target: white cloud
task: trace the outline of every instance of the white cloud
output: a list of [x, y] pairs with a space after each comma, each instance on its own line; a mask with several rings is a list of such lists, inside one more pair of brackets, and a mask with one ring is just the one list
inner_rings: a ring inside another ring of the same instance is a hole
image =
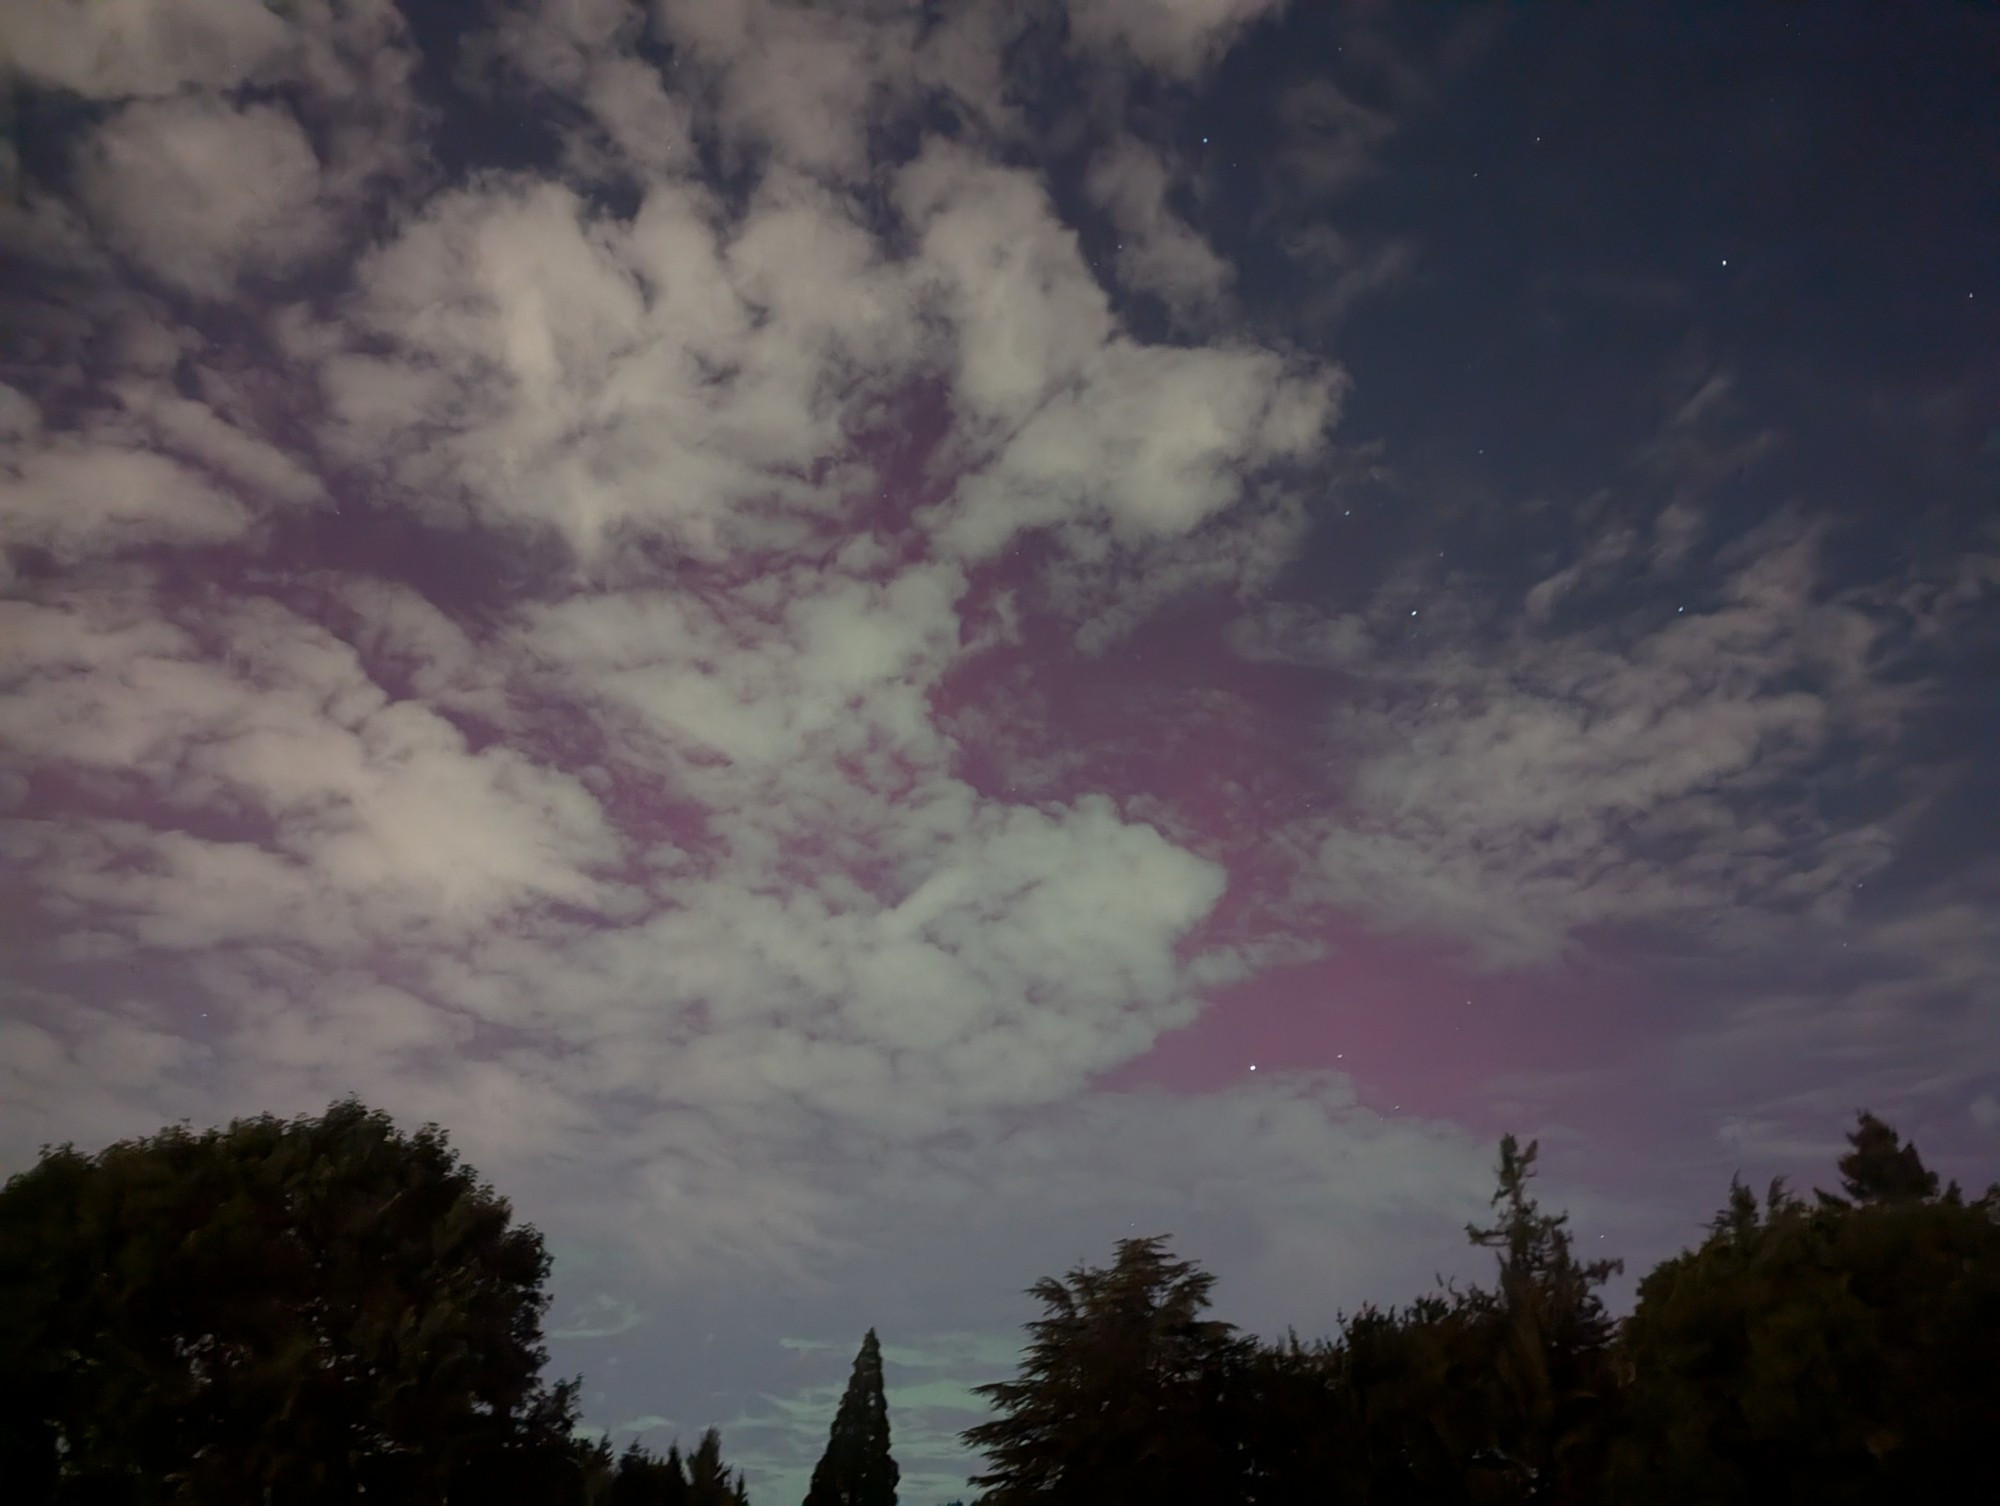
[[448, 195], [361, 268], [349, 328], [390, 352], [359, 351], [346, 331], [293, 324], [295, 349], [321, 356], [320, 378], [336, 420], [327, 440], [359, 464], [380, 456], [413, 504], [447, 517], [459, 498], [476, 514], [519, 527], [554, 529], [584, 561], [601, 564], [623, 543], [659, 537], [701, 559], [812, 540], [817, 519], [841, 504], [838, 484], [805, 481], [821, 457], [841, 455], [849, 428], [913, 360], [919, 332], [889, 268], [837, 200], [794, 180], [772, 179], [741, 224], [725, 229], [720, 211], [698, 187], [657, 184], [629, 223], [596, 216], [559, 185], [521, 182]]
[[899, 201], [922, 235], [923, 270], [936, 280], [957, 332], [952, 389], [972, 431], [965, 444], [975, 471], [935, 514], [940, 540], [956, 554], [990, 559], [1024, 531], [1072, 521], [1107, 525], [1120, 543], [1141, 544], [1186, 533], [1241, 497], [1246, 479], [1260, 468], [1317, 452], [1337, 412], [1338, 373], [1253, 347], [1143, 347], [1117, 331], [1103, 292], [1090, 277], [1071, 231], [1055, 217], [1041, 188], [1026, 174], [991, 167], [936, 144], [900, 178]]
[[[133, 425], [105, 425], [90, 443], [66, 436], [16, 447], [0, 477], [0, 542], [44, 549], [67, 562], [105, 551], [161, 542], [196, 545], [234, 539], [250, 525], [250, 512], [226, 490], [146, 446]], [[17, 421], [26, 420], [24, 397], [16, 408]]]
[[82, 198], [113, 244], [129, 258], [184, 291], [213, 300], [225, 297], [243, 272], [284, 273], [327, 246], [334, 228], [322, 203], [319, 158], [290, 112], [277, 105], [251, 104], [239, 108], [199, 95], [130, 103], [94, 132], [81, 151], [77, 169]]
[[1143, 65], [1174, 77], [1192, 77], [1217, 61], [1247, 24], [1283, 9], [1284, 0], [1069, 0], [1068, 13], [1072, 41], [1087, 48], [1122, 48]]
[[699, 0], [658, 0], [656, 12], [667, 35], [687, 48], [693, 60], [720, 73], [718, 119], [735, 142], [770, 151], [795, 167], [847, 177], [863, 177], [868, 168], [867, 135], [878, 93], [910, 87], [912, 29], [908, 19], [897, 25], [889, 8], [875, 7], [875, 16], [841, 15], [821, 8], [742, 0], [717, 5]]
[[[1818, 600], [1812, 539], [1777, 535], [1731, 578], [1719, 603], [1628, 637], [1597, 629], [1560, 634], [1540, 628], [1538, 614], [1486, 648], [1458, 639], [1448, 625], [1380, 662], [1381, 695], [1335, 714], [1329, 740], [1350, 772], [1339, 815], [1315, 819], [1319, 892], [1386, 925], [1455, 937], [1495, 964], [1535, 962], [1560, 954], [1584, 928], [1616, 922], [1691, 928], [1718, 942], [1753, 938], [1777, 916], [1843, 914], [1853, 883], [1888, 860], [1891, 834], [1880, 826], [1836, 827], [1792, 783], [1842, 737], [1889, 738], [1913, 704], [1869, 669], [1881, 623], [1855, 602]], [[1530, 603], [1551, 600], [1584, 572], [1552, 578], [1531, 592]], [[1330, 650], [1353, 669], [1370, 672], [1337, 637]]]
[[63, 87], [92, 98], [172, 95], [185, 86], [225, 88], [272, 73], [286, 49], [289, 29], [284, 18], [261, 0], [51, 0], [46, 5], [10, 7], [0, 15], [0, 55], [32, 83]]
[[[456, 728], [424, 706], [389, 698], [362, 672], [349, 646], [270, 603], [248, 602], [187, 632], [160, 619], [144, 595], [49, 604], [0, 603], [9, 638], [20, 646], [20, 690], [0, 713], [0, 725], [20, 759], [132, 783], [173, 808], [248, 823], [244, 836], [224, 838], [124, 821], [82, 822], [39, 839], [50, 891], [126, 918], [134, 935], [152, 945], [195, 948], [224, 940], [285, 936], [345, 950], [370, 934], [460, 935], [529, 900], [593, 904], [603, 888], [587, 871], [617, 851], [593, 798], [576, 782], [499, 745], [474, 753]], [[225, 647], [220, 661], [203, 654], [203, 640]]]
[[208, 404], [176, 396], [153, 376], [133, 376], [115, 387], [116, 408], [95, 412], [74, 429], [48, 431], [39, 405], [17, 388], [0, 386], [0, 543], [41, 548], [65, 563], [145, 545], [195, 546], [239, 540], [267, 515], [325, 500], [320, 481], [271, 443], [227, 420]]
[[659, 70], [636, 55], [634, 47], [645, 27], [646, 9], [627, 0], [590, 0], [562, 5], [515, 5], [502, 9], [489, 32], [471, 34], [461, 55], [460, 75], [489, 90], [505, 82], [491, 78], [493, 60], [503, 60], [533, 84], [581, 103], [600, 138], [572, 131], [567, 144], [572, 166], [590, 175], [636, 171], [641, 177], [678, 174], [694, 167], [694, 109], [685, 95], [669, 94]]
[[[227, 298], [245, 273], [286, 274], [336, 247], [370, 196], [379, 203], [424, 174], [414, 137], [425, 115], [411, 89], [416, 56], [395, 0], [303, 0], [278, 9], [252, 0], [51, 0], [50, 4], [7, 12], [0, 48], [30, 88], [69, 90], [116, 106], [72, 149], [76, 195], [109, 246], [174, 290], [212, 301]], [[30, 194], [27, 215], [10, 214], [0, 228], [11, 244], [56, 239], [56, 210]], [[244, 88], [282, 91], [283, 103], [244, 97]]]
[[261, 503], [297, 507], [324, 502], [326, 495], [322, 482], [290, 455], [263, 438], [226, 419], [212, 404], [171, 395], [155, 383], [136, 382], [123, 385], [118, 393], [123, 406], [146, 421], [158, 445], [208, 469]]

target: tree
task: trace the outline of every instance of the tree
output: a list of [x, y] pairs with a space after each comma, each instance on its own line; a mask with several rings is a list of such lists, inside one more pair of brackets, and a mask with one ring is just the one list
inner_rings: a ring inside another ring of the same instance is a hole
[[599, 1445], [594, 1473], [601, 1483], [595, 1492], [586, 1491], [588, 1498], [605, 1506], [688, 1506], [689, 1487], [679, 1449], [671, 1446], [665, 1458], [654, 1454], [633, 1441], [612, 1465], [608, 1438]]
[[1343, 1319], [1339, 1339], [1301, 1346], [1296, 1337], [1258, 1352], [1243, 1413], [1254, 1473], [1250, 1498], [1260, 1506], [1318, 1506], [1322, 1503], [1356, 1501], [1378, 1506], [1449, 1506], [1469, 1501], [1467, 1460], [1487, 1435], [1481, 1349], [1472, 1331], [1483, 1318], [1473, 1298], [1448, 1289], [1399, 1309], [1365, 1308]]
[[684, 1458], [676, 1443], [662, 1457], [632, 1441], [622, 1454], [614, 1456], [608, 1437], [582, 1449], [581, 1490], [534, 1498], [538, 1504], [576, 1500], [591, 1506], [747, 1506], [747, 1495], [740, 1475], [722, 1466], [719, 1433], [709, 1428], [692, 1455]]
[[[1851, 1148], [1837, 1163], [1847, 1200], [1859, 1205], [1922, 1201], [1937, 1196], [1939, 1188], [1938, 1176], [1925, 1167], [1913, 1142], [1905, 1146], [1895, 1129], [1865, 1110], [1858, 1115], [1857, 1128], [1847, 1136]], [[1822, 1192], [1817, 1195], [1823, 1202], [1838, 1203], [1842, 1201]]]
[[828, 1445], [813, 1473], [805, 1506], [895, 1506], [900, 1472], [890, 1452], [890, 1432], [880, 1344], [872, 1327], [865, 1335], [830, 1430]]
[[510, 1206], [460, 1163], [437, 1126], [402, 1135], [387, 1117], [348, 1099], [315, 1119], [248, 1118], [198, 1135], [180, 1127], [86, 1156], [63, 1145], [0, 1189], [0, 1432], [15, 1501], [351, 1501], [356, 1494], [411, 1503], [550, 1492], [579, 1477], [574, 1385], [544, 1386], [541, 1329], [549, 1258], [535, 1229], [513, 1224]]
[[1632, 1377], [1629, 1430], [1616, 1459], [1616, 1498], [1635, 1504], [1700, 1500], [1722, 1506], [1811, 1501], [1815, 1505], [2000, 1495], [2000, 1459], [1991, 1447], [1992, 1418], [2000, 1417], [2000, 1191], [1969, 1204], [1953, 1186], [1939, 1195], [1936, 1178], [1884, 1122], [1863, 1113], [1840, 1165], [1847, 1197], [1821, 1195], [1812, 1206], [1774, 1184], [1762, 1204], [1739, 1182], [1700, 1247], [1662, 1263], [1643, 1281], [1621, 1345]]
[[964, 1432], [966, 1444], [985, 1454], [990, 1468], [970, 1482], [986, 1489], [981, 1506], [1172, 1506], [1244, 1499], [1249, 1467], [1235, 1412], [1254, 1345], [1235, 1337], [1232, 1325], [1202, 1318], [1214, 1277], [1168, 1255], [1161, 1237], [1121, 1240], [1113, 1267], [1074, 1269], [1063, 1281], [1047, 1277], [1030, 1290], [1046, 1311], [1026, 1326], [1031, 1337], [1017, 1379], [978, 1387], [1004, 1414]]
[[1545, 1214], [1527, 1191], [1539, 1150], [1536, 1141], [1522, 1149], [1512, 1134], [1502, 1138], [1494, 1205], [1501, 1215], [1491, 1227], [1467, 1226], [1468, 1238], [1498, 1253], [1498, 1290], [1473, 1296], [1470, 1307], [1480, 1320], [1471, 1326], [1484, 1352], [1478, 1368], [1487, 1403], [1486, 1432], [1470, 1462], [1489, 1473], [1479, 1499], [1578, 1502], [1594, 1493], [1615, 1423], [1618, 1389], [1612, 1351], [1616, 1328], [1598, 1293], [1608, 1278], [1623, 1268], [1618, 1260], [1578, 1261], [1565, 1214]]
[[687, 1459], [689, 1506], [747, 1506], [747, 1494], [741, 1475], [726, 1468], [722, 1462], [719, 1434], [715, 1428], [709, 1428], [703, 1434], [695, 1450]]

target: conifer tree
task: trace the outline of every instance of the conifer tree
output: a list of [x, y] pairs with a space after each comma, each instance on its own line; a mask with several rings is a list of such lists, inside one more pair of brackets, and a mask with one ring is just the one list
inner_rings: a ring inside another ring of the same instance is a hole
[[634, 1441], [618, 1459], [615, 1474], [603, 1498], [604, 1506], [687, 1506], [690, 1494], [678, 1447], [674, 1445], [665, 1457], [653, 1454]]
[[831, 1428], [827, 1447], [813, 1474], [805, 1506], [895, 1506], [900, 1471], [890, 1452], [890, 1435], [880, 1345], [872, 1327], [865, 1336]]
[[1032, 1336], [1017, 1379], [974, 1388], [996, 1403], [1003, 1415], [966, 1431], [964, 1440], [987, 1456], [990, 1469], [970, 1482], [985, 1489], [982, 1506], [1200, 1506], [1245, 1498], [1250, 1463], [1241, 1445], [1237, 1403], [1255, 1345], [1234, 1335], [1233, 1325], [1203, 1318], [1215, 1277], [1166, 1253], [1164, 1237], [1122, 1240], [1111, 1269], [1077, 1268], [1065, 1280], [1045, 1279], [1030, 1290], [1044, 1305], [1046, 1315], [1026, 1326]]
[[1467, 1226], [1470, 1240], [1497, 1253], [1499, 1286], [1496, 1292], [1471, 1294], [1466, 1307], [1484, 1319], [1468, 1330], [1475, 1338], [1472, 1358], [1487, 1398], [1486, 1436], [1472, 1458], [1494, 1477], [1488, 1494], [1514, 1498], [1557, 1501], [1584, 1500], [1592, 1489], [1613, 1429], [1617, 1388], [1611, 1349], [1616, 1330], [1598, 1291], [1623, 1265], [1615, 1259], [1581, 1262], [1576, 1257], [1566, 1214], [1544, 1213], [1529, 1191], [1539, 1147], [1533, 1140], [1523, 1149], [1512, 1134], [1503, 1137], [1493, 1205], [1500, 1216], [1491, 1227]]
[[694, 1452], [687, 1457], [688, 1506], [747, 1506], [747, 1494], [741, 1473], [728, 1470], [722, 1463], [719, 1432], [709, 1427], [703, 1434]]
[[[1846, 1199], [1861, 1205], [1923, 1201], [1938, 1195], [1939, 1178], [1924, 1165], [1914, 1143], [1905, 1144], [1896, 1130], [1870, 1112], [1859, 1113], [1856, 1129], [1847, 1136], [1851, 1150], [1837, 1162]], [[1841, 1201], [1821, 1192], [1822, 1203]]]

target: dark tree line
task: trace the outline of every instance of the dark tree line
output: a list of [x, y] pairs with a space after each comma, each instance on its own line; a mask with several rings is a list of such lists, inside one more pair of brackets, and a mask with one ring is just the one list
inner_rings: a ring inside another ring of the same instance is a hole
[[[1800, 1198], [1776, 1183], [1760, 1198], [1738, 1183], [1701, 1243], [1646, 1275], [1630, 1318], [1613, 1320], [1599, 1295], [1616, 1262], [1580, 1260], [1564, 1216], [1543, 1212], [1530, 1192], [1537, 1147], [1502, 1141], [1492, 1221], [1467, 1233], [1496, 1258], [1490, 1284], [1442, 1288], [1401, 1308], [1363, 1307], [1331, 1339], [1261, 1344], [1208, 1315], [1214, 1278], [1170, 1253], [1164, 1237], [1121, 1241], [1112, 1264], [1041, 1281], [1018, 1375], [982, 1388], [995, 1414], [964, 1437], [985, 1458], [980, 1506], [1764, 1506], [1930, 1500], [2000, 1487], [2000, 1185], [1975, 1200], [1939, 1180], [1891, 1127], [1864, 1113], [1839, 1164], [1841, 1191]], [[686, 1455], [577, 1437], [577, 1382], [544, 1380], [547, 1255], [539, 1235], [458, 1160], [434, 1125], [409, 1135], [351, 1100], [312, 1120], [250, 1119], [200, 1134], [177, 1128], [88, 1156], [59, 1147], [0, 1189], [0, 1474], [7, 1500], [42, 1506], [390, 1501], [418, 1506], [748, 1506], [713, 1429]], [[872, 1329], [864, 1339], [804, 1506], [897, 1506], [881, 1347]]]
[[1864, 1113], [1839, 1164], [1844, 1192], [1801, 1200], [1775, 1185], [1761, 1202], [1739, 1183], [1702, 1244], [1648, 1273], [1630, 1319], [1613, 1321], [1598, 1294], [1617, 1263], [1578, 1259], [1564, 1217], [1542, 1212], [1528, 1191], [1537, 1148], [1503, 1140], [1493, 1223], [1467, 1232], [1497, 1257], [1492, 1286], [1441, 1290], [1399, 1309], [1363, 1308], [1329, 1341], [1259, 1345], [1205, 1316], [1213, 1278], [1168, 1255], [1163, 1238], [1122, 1241], [1109, 1269], [1084, 1268], [1031, 1289], [1041, 1303], [1017, 1378], [982, 1388], [999, 1414], [964, 1435], [987, 1458], [982, 1506], [1330, 1506], [1486, 1506], [1501, 1503], [1706, 1506], [1866, 1503], [2000, 1495], [2000, 1186], [1974, 1201], [1938, 1180], [1888, 1125]]

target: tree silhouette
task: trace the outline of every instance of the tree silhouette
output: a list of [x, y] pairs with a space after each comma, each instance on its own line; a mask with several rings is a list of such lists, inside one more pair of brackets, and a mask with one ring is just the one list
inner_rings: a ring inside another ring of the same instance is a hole
[[247, 1119], [199, 1135], [177, 1128], [85, 1157], [68, 1146], [49, 1151], [0, 1191], [0, 1421], [13, 1499], [350, 1501], [356, 1493], [422, 1504], [500, 1477], [522, 1481], [573, 1473], [574, 1387], [542, 1385], [540, 1329], [549, 1259], [535, 1230], [512, 1225], [509, 1205], [462, 1166], [435, 1125], [406, 1137], [384, 1116], [347, 1100], [316, 1120]]
[[[1492, 1222], [1466, 1232], [1497, 1258], [1493, 1286], [1446, 1287], [1403, 1308], [1362, 1307], [1330, 1341], [1260, 1346], [1206, 1315], [1215, 1278], [1167, 1253], [1165, 1237], [1120, 1241], [1113, 1264], [1042, 1281], [1017, 1377], [978, 1388], [998, 1414], [963, 1435], [986, 1459], [980, 1506], [1528, 1506], [1807, 1503], [1823, 1506], [2000, 1494], [2000, 1457], [1989, 1437], [2000, 1408], [2000, 1185], [1973, 1201], [1937, 1177], [1888, 1123], [1863, 1112], [1838, 1163], [1843, 1192], [1801, 1200], [1776, 1181], [1761, 1200], [1737, 1181], [1700, 1245], [1655, 1267], [1622, 1326], [1606, 1313], [1599, 1292], [1617, 1262], [1578, 1260], [1565, 1215], [1544, 1213], [1530, 1193], [1538, 1147], [1502, 1139]], [[86, 1156], [61, 1146], [0, 1189], [0, 1481], [28, 1506], [351, 1503], [357, 1496], [421, 1506], [748, 1506], [743, 1476], [725, 1466], [714, 1428], [686, 1455], [576, 1438], [576, 1383], [543, 1384], [544, 1246], [429, 1126], [411, 1136], [350, 1099], [312, 1120], [249, 1119], [201, 1134], [177, 1128]], [[871, 1329], [862, 1341], [805, 1506], [896, 1506], [880, 1342]]]
[[[1914, 1143], [1905, 1145], [1894, 1128], [1865, 1110], [1858, 1115], [1857, 1128], [1847, 1136], [1851, 1149], [1837, 1162], [1847, 1200], [1860, 1205], [1916, 1201], [1935, 1197], [1939, 1190], [1938, 1176], [1924, 1167]], [[1831, 1200], [1829, 1195], [1821, 1193], [1822, 1200]]]
[[805, 1506], [895, 1506], [900, 1472], [890, 1452], [890, 1432], [880, 1344], [872, 1327], [865, 1335], [830, 1430], [828, 1444], [812, 1476]]
[[710, 1427], [702, 1435], [694, 1452], [687, 1457], [688, 1497], [689, 1506], [746, 1506], [747, 1495], [741, 1475], [726, 1468], [722, 1462], [719, 1432]]
[[1812, 1206], [1774, 1185], [1762, 1204], [1739, 1182], [1699, 1248], [1664, 1262], [1645, 1278], [1621, 1343], [1630, 1376], [1631, 1427], [1619, 1449], [1613, 1483], [1617, 1498], [1635, 1504], [1697, 1500], [1724, 1505], [1811, 1500], [1815, 1505], [2000, 1495], [2000, 1458], [1991, 1445], [1992, 1420], [2000, 1415], [2000, 1194], [1967, 1203], [1953, 1186], [1939, 1196], [1936, 1178], [1884, 1122], [1863, 1113], [1840, 1165], [1848, 1198], [1821, 1195]]
[[1063, 1280], [1046, 1278], [1030, 1290], [1046, 1311], [1026, 1326], [1031, 1336], [1017, 1379], [977, 1387], [1004, 1415], [965, 1431], [964, 1441], [986, 1455], [990, 1468], [970, 1482], [985, 1489], [982, 1506], [1107, 1506], [1221, 1502], [1242, 1498], [1250, 1466], [1233, 1414], [1255, 1346], [1235, 1337], [1232, 1325], [1202, 1318], [1214, 1277], [1168, 1255], [1163, 1236], [1120, 1241], [1113, 1267], [1075, 1269]]
[[1491, 1227], [1467, 1226], [1469, 1239], [1498, 1253], [1498, 1290], [1474, 1297], [1470, 1305], [1480, 1320], [1471, 1329], [1481, 1342], [1480, 1384], [1487, 1400], [1486, 1437], [1481, 1440], [1473, 1462], [1493, 1473], [1481, 1498], [1561, 1502], [1584, 1501], [1594, 1490], [1614, 1422], [1617, 1391], [1611, 1348], [1616, 1329], [1598, 1294], [1604, 1282], [1623, 1268], [1620, 1260], [1577, 1261], [1566, 1215], [1544, 1213], [1528, 1191], [1539, 1147], [1532, 1141], [1523, 1150], [1512, 1134], [1502, 1138], [1494, 1205], [1501, 1215]]

